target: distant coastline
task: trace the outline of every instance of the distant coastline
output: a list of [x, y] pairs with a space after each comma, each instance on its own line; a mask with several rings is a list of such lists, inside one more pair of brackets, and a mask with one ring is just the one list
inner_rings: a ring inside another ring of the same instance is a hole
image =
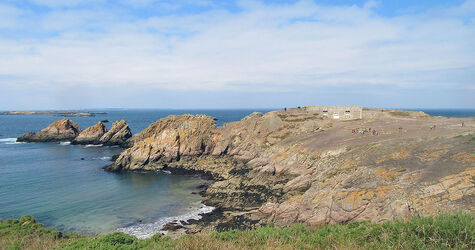
[[97, 114], [108, 114], [105, 112], [82, 112], [62, 111], [8, 111], [4, 112], [0, 112], [0, 115], [56, 115], [66, 117], [87, 117], [94, 116]]

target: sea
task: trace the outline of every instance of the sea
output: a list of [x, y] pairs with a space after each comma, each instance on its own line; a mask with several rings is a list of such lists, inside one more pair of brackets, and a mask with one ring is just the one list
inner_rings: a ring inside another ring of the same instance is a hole
[[[53, 227], [62, 231], [94, 235], [117, 231], [121, 231], [142, 238], [149, 237], [158, 232], [167, 223], [174, 221], [184, 221], [201, 218], [200, 214], [210, 212], [214, 208], [203, 205], [198, 187], [206, 182], [198, 176], [184, 175], [172, 175], [166, 172], [148, 172], [116, 173], [106, 172], [101, 168], [112, 163], [110, 160], [112, 156], [120, 153], [123, 149], [116, 147], [85, 145], [72, 145], [68, 142], [50, 143], [17, 143], [15, 138], [27, 132], [40, 130], [56, 120], [64, 118], [58, 115], [0, 115], [0, 219], [18, 218], [24, 215], [31, 215], [47, 227]], [[133, 134], [140, 132], [152, 123], [171, 114], [204, 114], [217, 118], [217, 125], [239, 120], [255, 111], [266, 112], [270, 110], [94, 110], [90, 112], [106, 112], [92, 117], [76, 117], [68, 118], [78, 123], [82, 130], [103, 120], [111, 121], [105, 124], [109, 129], [114, 121], [125, 120], [129, 125]]]
[[[184, 221], [201, 218], [201, 214], [211, 212], [213, 208], [202, 204], [202, 198], [199, 194], [199, 186], [208, 181], [192, 175], [172, 175], [166, 171], [117, 173], [106, 172], [101, 169], [109, 163], [112, 156], [120, 153], [123, 149], [116, 147], [85, 145], [72, 145], [68, 142], [50, 143], [17, 143], [15, 138], [27, 132], [40, 130], [56, 120], [64, 118], [56, 115], [0, 115], [0, 219], [18, 218], [24, 215], [32, 215], [47, 227], [52, 227], [65, 232], [75, 232], [93, 235], [119, 231], [143, 238], [149, 237], [160, 231], [164, 224], [174, 221]], [[125, 120], [129, 125], [133, 134], [140, 132], [153, 122], [172, 114], [204, 114], [216, 118], [218, 125], [239, 120], [253, 112], [267, 112], [272, 109], [220, 110], [87, 110], [91, 112], [106, 112], [90, 117], [70, 117], [84, 129], [103, 120], [109, 120], [108, 129], [114, 121]], [[417, 109], [436, 116], [470, 117], [475, 116], [475, 110], [431, 110]]]

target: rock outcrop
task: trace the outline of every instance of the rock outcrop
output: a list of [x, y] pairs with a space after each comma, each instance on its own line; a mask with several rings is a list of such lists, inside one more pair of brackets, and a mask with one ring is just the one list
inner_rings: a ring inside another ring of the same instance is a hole
[[102, 122], [100, 122], [84, 130], [73, 140], [73, 144], [99, 144], [103, 143], [100, 140], [105, 133], [107, 132], [107, 128], [105, 126]]
[[99, 140], [100, 144], [102, 144], [108, 146], [118, 145], [121, 146], [126, 147], [130, 144], [128, 144], [128, 139], [132, 137], [132, 134], [128, 125], [124, 120], [120, 120], [122, 121], [117, 121], [113, 123], [111, 129], [104, 134]]
[[68, 141], [72, 140], [79, 135], [81, 131], [78, 125], [72, 121], [68, 119], [63, 119], [54, 122], [47, 127], [48, 128], [43, 129], [36, 133], [32, 132], [27, 133], [21, 136], [16, 140], [19, 142], [47, 142]]
[[68, 119], [63, 119], [54, 122], [46, 128], [36, 133], [32, 132], [27, 133], [17, 138], [17, 142], [49, 142], [70, 141], [74, 144], [89, 144], [111, 146], [129, 147], [132, 143], [128, 140], [132, 138], [132, 134], [129, 127], [124, 120], [113, 123], [112, 128], [108, 131], [104, 124], [100, 122], [82, 131], [77, 124]]
[[216, 128], [215, 121], [210, 117], [201, 115], [197, 116], [189, 115], [181, 116], [170, 116], [154, 123], [133, 138], [135, 144], [124, 153], [120, 155], [115, 164], [110, 167], [109, 170], [119, 170], [152, 169], [160, 166], [171, 161], [175, 161], [185, 156], [198, 156], [208, 154], [212, 152], [218, 138], [215, 132]]
[[[163, 118], [132, 138], [134, 145], [123, 152], [107, 170], [116, 171], [165, 169], [178, 172], [200, 172], [211, 176], [216, 180], [204, 193], [206, 204], [220, 208], [221, 217], [208, 225], [217, 229], [240, 227], [250, 227], [271, 222], [284, 226], [298, 222], [314, 225], [364, 220], [380, 221], [461, 210], [475, 212], [475, 145], [473, 125], [460, 126], [461, 119], [423, 116], [409, 111], [403, 116], [388, 115], [380, 110], [364, 110], [363, 120], [340, 121], [325, 117], [321, 114], [300, 109], [284, 111], [274, 111], [263, 115], [253, 114], [242, 120], [217, 127], [211, 117], [187, 115]], [[375, 130], [379, 133], [358, 133], [362, 128]], [[436, 124], [437, 130], [429, 129]]]

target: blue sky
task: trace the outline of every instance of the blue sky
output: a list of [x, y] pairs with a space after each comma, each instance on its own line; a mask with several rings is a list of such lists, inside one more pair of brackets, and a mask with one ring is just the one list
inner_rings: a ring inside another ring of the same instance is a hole
[[0, 4], [0, 110], [26, 109], [149, 108], [269, 108], [299, 106], [311, 104], [334, 105], [362, 105], [370, 107], [423, 108], [475, 108], [475, 0], [361, 1], [332, 0], [274, 1], [240, 0], [236, 1], [188, 0], [2, 0]]

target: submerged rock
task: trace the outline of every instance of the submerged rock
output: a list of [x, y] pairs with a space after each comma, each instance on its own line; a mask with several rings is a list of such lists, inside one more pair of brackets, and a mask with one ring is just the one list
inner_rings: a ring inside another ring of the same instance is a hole
[[67, 141], [71, 141], [79, 135], [81, 131], [78, 125], [72, 121], [68, 119], [64, 119], [53, 122], [47, 128], [43, 129], [38, 132], [34, 133], [35, 132], [29, 132], [17, 138], [17, 142], [50, 142]]
[[102, 137], [107, 131], [105, 125], [101, 122], [98, 123], [88, 128], [83, 131], [73, 140], [73, 144], [101, 144], [100, 140]]
[[112, 128], [101, 137], [98, 144], [101, 144], [109, 146], [117, 145], [125, 147], [128, 143], [127, 144], [128, 139], [132, 137], [132, 134], [128, 125], [124, 120], [120, 120], [122, 121], [117, 121], [112, 124]]

